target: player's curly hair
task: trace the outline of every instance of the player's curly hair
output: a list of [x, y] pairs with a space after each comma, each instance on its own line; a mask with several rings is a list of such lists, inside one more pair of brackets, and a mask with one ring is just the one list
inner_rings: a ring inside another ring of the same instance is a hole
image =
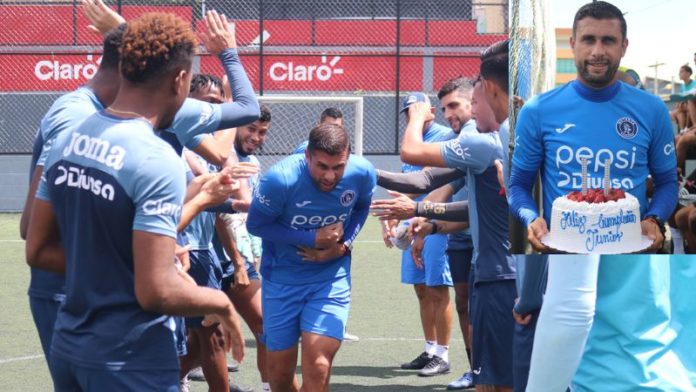
[[136, 19], [128, 22], [121, 48], [121, 74], [127, 80], [135, 83], [139, 83], [160, 78], [177, 69], [184, 68], [190, 68], [198, 43], [196, 36], [192, 31], [189, 23], [174, 15], [163, 13], [146, 13]]

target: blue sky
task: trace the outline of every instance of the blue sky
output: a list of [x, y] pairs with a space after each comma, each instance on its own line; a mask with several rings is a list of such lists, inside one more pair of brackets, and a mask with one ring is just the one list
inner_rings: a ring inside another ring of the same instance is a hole
[[[610, 2], [618, 7], [625, 13], [628, 29], [627, 36], [629, 40], [629, 44], [626, 55], [622, 61], [622, 65], [636, 69], [642, 77], [648, 76], [654, 76], [654, 69], [647, 66], [658, 61], [666, 64], [658, 68], [658, 77], [662, 79], [678, 78], [678, 70], [680, 66], [688, 62], [695, 72], [694, 57], [696, 50], [696, 0], [611, 0]], [[590, 0], [549, 0], [553, 27], [571, 27], [575, 11]]]

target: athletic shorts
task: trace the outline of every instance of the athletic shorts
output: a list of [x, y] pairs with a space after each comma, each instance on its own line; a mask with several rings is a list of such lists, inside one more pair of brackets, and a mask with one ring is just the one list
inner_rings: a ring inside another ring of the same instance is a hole
[[442, 286], [453, 286], [446, 250], [447, 246], [447, 234], [427, 235], [425, 242], [423, 251], [424, 269], [419, 269], [413, 261], [410, 248], [402, 253], [401, 282], [405, 284], [424, 284], [429, 287]]
[[329, 337], [341, 341], [343, 340], [350, 307], [350, 299], [351, 282], [350, 277], [346, 276], [331, 281], [299, 285], [292, 285], [276, 283], [266, 280], [262, 280], [262, 312], [264, 324], [264, 333], [261, 338], [269, 351], [280, 351], [289, 349], [297, 345], [302, 332], [306, 332]]
[[180, 357], [187, 355], [187, 332], [186, 325], [184, 317], [174, 316], [173, 318], [175, 325], [175, 332], [174, 330], [177, 356]]
[[40, 340], [46, 361], [50, 364], [50, 350], [53, 332], [58, 310], [65, 298], [65, 294], [55, 294], [53, 298], [46, 298], [34, 296], [29, 296], [29, 302], [32, 315]]
[[[189, 251], [189, 255], [191, 267], [188, 272], [190, 276], [194, 279], [199, 286], [211, 288], [220, 290], [222, 281], [222, 268], [218, 259], [214, 251], [211, 249], [209, 250], [193, 250]], [[186, 326], [190, 328], [200, 328], [203, 317], [186, 317]]]
[[491, 385], [513, 387], [513, 358], [512, 353], [514, 329], [514, 320], [512, 316], [512, 311], [516, 295], [516, 286], [514, 280], [503, 280], [505, 281], [477, 282], [471, 291], [470, 301], [471, 305], [470, 314], [473, 331], [472, 354], [472, 371], [474, 375], [474, 380], [477, 385]]
[[447, 250], [448, 261], [453, 283], [458, 284], [469, 284], [469, 275], [471, 268], [471, 262], [473, 255], [473, 247], [468, 249], [463, 249]]
[[526, 392], [527, 383], [529, 374], [534, 337], [540, 310], [536, 310], [531, 313], [531, 321], [526, 325], [521, 325], [516, 322], [514, 328], [513, 349], [513, 358], [514, 392]]
[[50, 368], [55, 392], [74, 392], [91, 391], [110, 392], [135, 391], [179, 392], [179, 371], [175, 369], [171, 370], [154, 370], [150, 369], [141, 371], [118, 371], [79, 366], [52, 354], [51, 359], [52, 364]]

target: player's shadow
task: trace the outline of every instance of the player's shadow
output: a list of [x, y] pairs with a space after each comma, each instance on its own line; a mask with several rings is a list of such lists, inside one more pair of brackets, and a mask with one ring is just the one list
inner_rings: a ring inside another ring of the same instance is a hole
[[404, 377], [417, 377], [417, 371], [410, 371], [402, 370], [396, 367], [386, 367], [364, 366], [333, 366], [331, 372], [332, 376], [345, 376], [366, 377], [384, 379], [392, 379]]

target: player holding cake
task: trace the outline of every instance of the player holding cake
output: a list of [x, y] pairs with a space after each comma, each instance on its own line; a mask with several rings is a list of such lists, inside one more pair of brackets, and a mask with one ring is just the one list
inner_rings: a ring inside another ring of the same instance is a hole
[[[628, 46], [625, 19], [611, 4], [599, 2], [576, 16], [570, 41], [575, 57], [577, 79], [531, 99], [521, 109], [515, 129], [516, 136], [508, 194], [511, 212], [528, 228], [528, 240], [537, 251], [550, 252], [552, 248], [542, 242], [549, 242], [571, 253], [628, 253], [643, 250], [655, 251], [661, 248], [664, 238], [664, 222], [672, 213], [677, 203], [678, 187], [672, 128], [667, 108], [658, 97], [619, 81], [616, 72]], [[543, 196], [543, 217], [539, 212], [531, 193], [538, 172], [541, 173]], [[651, 201], [647, 195], [648, 176], [652, 177], [654, 188]], [[638, 200], [638, 207], [628, 206], [634, 198]], [[551, 236], [544, 238], [549, 232], [547, 222], [551, 222]], [[579, 214], [589, 219], [582, 224]], [[554, 208], [559, 214], [552, 217]], [[635, 231], [639, 224], [641, 233]], [[626, 197], [610, 201], [622, 195]], [[647, 245], [641, 242], [649, 238]]]

